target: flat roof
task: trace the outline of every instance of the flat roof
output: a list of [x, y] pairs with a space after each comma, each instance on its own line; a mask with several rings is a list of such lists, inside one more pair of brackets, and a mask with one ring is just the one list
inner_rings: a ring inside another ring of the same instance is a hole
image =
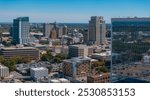
[[72, 47], [85, 48], [90, 48], [91, 47], [92, 49], [93, 46], [84, 45], [80, 44], [82, 45], [71, 45], [68, 47]]
[[47, 68], [42, 67], [39, 67], [35, 68], [30, 68], [35, 71], [43, 70], [47, 70]]
[[93, 59], [85, 56], [83, 57], [75, 57], [71, 59], [63, 60], [66, 62], [71, 62], [69, 63], [77, 62], [75, 63], [80, 62], [81, 62], [85, 60], [91, 60]]
[[9, 68], [5, 66], [0, 64], [0, 68]]
[[6, 47], [8, 48], [3, 48], [1, 49], [5, 50], [18, 49], [35, 49], [37, 48], [31, 47], [19, 47], [21, 48], [13, 47]]
[[129, 18], [131, 17], [127, 18], [111, 18], [111, 21], [150, 21], [150, 17], [140, 17], [142, 18], [138, 17]]

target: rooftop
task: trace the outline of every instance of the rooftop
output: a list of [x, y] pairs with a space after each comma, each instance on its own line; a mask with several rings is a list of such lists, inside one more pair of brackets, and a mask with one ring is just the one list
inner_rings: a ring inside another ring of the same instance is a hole
[[150, 21], [150, 17], [144, 17], [138, 18], [140, 17], [131, 17], [133, 18], [129, 17], [127, 18], [113, 18], [110, 20], [115, 21]]
[[71, 46], [72, 47], [85, 48], [90, 48], [91, 47], [92, 49], [93, 46], [81, 45], [83, 44], [79, 45], [70, 45], [69, 48]]
[[9, 68], [5, 66], [4, 66], [0, 64], [0, 68]]
[[6, 50], [19, 49], [36, 49], [33, 47], [8, 47], [7, 48], [3, 48], [1, 49]]
[[63, 61], [67, 62], [71, 62], [69, 63], [77, 62], [75, 63], [80, 62], [87, 60], [90, 60], [91, 62], [92, 59], [88, 57], [84, 56], [85, 57], [76, 57], [71, 59], [65, 60]]
[[31, 68], [32, 70], [37, 71], [43, 70], [47, 70], [48, 69], [43, 67], [40, 67], [36, 68]]

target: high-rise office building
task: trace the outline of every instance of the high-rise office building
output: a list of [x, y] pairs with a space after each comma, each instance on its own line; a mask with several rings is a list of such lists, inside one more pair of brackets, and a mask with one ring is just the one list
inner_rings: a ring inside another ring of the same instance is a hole
[[30, 27], [29, 22], [29, 17], [20, 17], [13, 20], [13, 40], [14, 44], [24, 44], [34, 42], [36, 42], [36, 39], [30, 35], [29, 30]]
[[53, 27], [54, 26], [48, 23], [45, 23], [44, 26], [44, 35], [46, 38], [50, 38], [50, 34], [52, 30]]
[[100, 16], [92, 16], [90, 21], [89, 22], [89, 35], [88, 36], [89, 42], [97, 45], [104, 45], [105, 43], [105, 37], [106, 29], [104, 17]]
[[63, 34], [61, 35], [67, 35], [67, 26], [65, 24], [63, 27]]
[[112, 55], [116, 54], [120, 56], [119, 59], [114, 59], [114, 56], [112, 56], [112, 78], [111, 78], [113, 82], [117, 81], [118, 82], [143, 82], [143, 80], [149, 81], [150, 83], [150, 65], [148, 62], [147, 64], [147, 59], [150, 53], [149, 54], [150, 48], [150, 18], [140, 18], [134, 17], [136, 18], [113, 18], [111, 19], [112, 29]]
[[62, 35], [67, 35], [67, 26], [63, 25], [64, 26], [59, 26], [59, 30], [58, 37], [62, 37]]

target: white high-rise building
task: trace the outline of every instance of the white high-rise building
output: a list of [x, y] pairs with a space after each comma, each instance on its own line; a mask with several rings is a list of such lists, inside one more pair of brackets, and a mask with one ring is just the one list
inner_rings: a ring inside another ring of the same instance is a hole
[[52, 29], [53, 29], [54, 26], [49, 23], [45, 23], [44, 26], [44, 35], [46, 38], [50, 38], [50, 34]]

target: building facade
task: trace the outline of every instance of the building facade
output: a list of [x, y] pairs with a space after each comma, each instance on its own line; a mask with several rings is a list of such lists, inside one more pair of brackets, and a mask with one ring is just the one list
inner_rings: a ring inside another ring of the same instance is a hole
[[13, 20], [13, 43], [16, 44], [25, 44], [33, 42], [36, 42], [36, 39], [30, 35], [29, 31], [30, 27], [29, 21], [29, 17], [20, 17]]
[[9, 68], [2, 65], [0, 65], [0, 78], [3, 77], [8, 77], [9, 75]]
[[100, 16], [101, 17], [97, 16], [92, 16], [90, 21], [89, 22], [89, 33], [88, 38], [89, 42], [91, 42], [93, 44], [100, 45], [104, 45], [106, 40], [105, 38], [106, 36], [106, 27], [104, 17]]
[[51, 31], [53, 27], [54, 26], [49, 23], [45, 23], [44, 26], [44, 35], [46, 38], [50, 38]]
[[43, 67], [39, 67], [41, 68], [31, 68], [30, 71], [31, 77], [35, 80], [37, 80], [43, 78], [47, 78], [48, 76], [48, 69]]
[[102, 73], [104, 74], [90, 76], [87, 76], [87, 83], [109, 83], [110, 81], [110, 73]]
[[68, 31], [67, 29], [68, 29], [66, 25], [64, 25], [63, 28], [63, 34], [61, 35], [67, 35]]
[[28, 57], [33, 60], [39, 60], [40, 58], [40, 53], [38, 49], [31, 47], [23, 47], [21, 48], [5, 48], [1, 49], [1, 53], [4, 57], [4, 58], [8, 59], [14, 57]]
[[94, 54], [93, 53], [93, 48], [94, 50], [93, 46], [81, 45], [70, 45], [69, 48], [69, 55], [70, 59], [72, 57], [87, 56]]
[[[112, 29], [112, 54], [116, 54], [120, 55], [120, 57], [117, 61], [114, 59], [112, 59], [112, 81], [119, 80], [126, 78], [137, 78], [143, 80], [150, 80], [148, 77], [150, 76], [150, 72], [149, 74], [145, 71], [148, 71], [147, 68], [149, 65], [147, 65], [147, 56], [145, 55], [149, 55], [150, 42], [150, 38], [148, 34], [150, 34], [150, 18], [139, 18], [135, 17], [133, 18], [113, 18], [111, 19]], [[143, 61], [143, 56], [145, 56], [145, 61]], [[137, 73], [137, 75], [132, 75], [132, 73]], [[139, 77], [138, 73], [143, 73]], [[144, 70], [141, 70], [142, 67], [145, 67]], [[132, 72], [129, 70], [134, 69]], [[126, 74], [122, 74], [125, 72], [126, 72]], [[143, 74], [147, 73], [146, 74], [146, 75]], [[146, 37], [148, 38], [145, 38]]]
[[81, 81], [86, 81], [87, 77], [90, 73], [90, 68], [91, 70], [90, 66], [91, 68], [90, 64], [91, 64], [90, 60], [92, 59], [83, 57], [78, 57], [76, 58], [71, 59], [67, 60], [64, 60], [63, 63], [63, 72], [65, 76], [68, 76], [74, 78], [72, 79], [77, 79]]

